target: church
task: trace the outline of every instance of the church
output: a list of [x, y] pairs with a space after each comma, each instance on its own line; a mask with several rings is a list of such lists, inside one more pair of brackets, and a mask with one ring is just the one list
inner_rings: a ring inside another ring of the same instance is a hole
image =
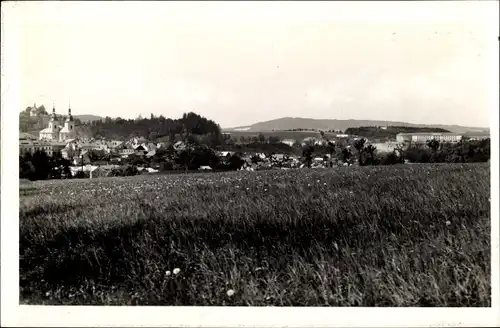
[[62, 142], [66, 140], [75, 138], [76, 136], [74, 121], [71, 112], [71, 107], [69, 107], [68, 112], [68, 116], [65, 121], [63, 126], [59, 124], [59, 121], [55, 112], [55, 107], [53, 106], [52, 114], [50, 116], [48, 127], [40, 131], [39, 138], [41, 140], [57, 141]]

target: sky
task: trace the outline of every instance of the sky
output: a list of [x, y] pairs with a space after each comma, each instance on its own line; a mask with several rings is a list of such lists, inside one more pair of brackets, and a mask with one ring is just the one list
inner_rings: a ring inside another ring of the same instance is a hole
[[405, 2], [365, 2], [204, 2], [20, 2], [12, 4], [19, 24], [5, 28], [19, 28], [19, 84], [22, 110], [35, 102], [49, 109], [54, 101], [57, 113], [64, 113], [71, 101], [72, 113], [129, 118], [154, 114], [178, 119], [184, 112], [192, 111], [218, 122], [224, 129], [282, 117], [300, 117], [334, 119], [371, 119], [433, 124], [452, 124], [483, 127], [489, 126], [492, 99], [498, 96], [498, 87], [491, 88], [491, 64], [498, 60], [498, 5], [497, 1]]

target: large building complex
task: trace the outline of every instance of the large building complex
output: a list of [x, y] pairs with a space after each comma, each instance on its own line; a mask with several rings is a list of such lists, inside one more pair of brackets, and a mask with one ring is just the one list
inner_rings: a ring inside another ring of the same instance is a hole
[[424, 133], [399, 133], [396, 137], [397, 142], [402, 143], [426, 143], [426, 142], [434, 139], [440, 142], [453, 143], [459, 142], [462, 138], [462, 134], [450, 133], [442, 133], [426, 132]]

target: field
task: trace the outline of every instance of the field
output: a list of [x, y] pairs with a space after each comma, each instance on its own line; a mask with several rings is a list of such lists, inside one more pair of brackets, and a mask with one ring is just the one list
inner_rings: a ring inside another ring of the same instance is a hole
[[161, 175], [28, 183], [20, 186], [20, 295], [22, 304], [168, 305], [339, 306], [490, 306], [490, 172], [487, 164], [436, 164], [306, 170], [213, 173], [188, 175]]
[[[320, 138], [321, 136], [319, 132], [313, 131], [266, 131], [260, 132], [238, 131], [228, 131], [233, 139], [239, 140], [241, 136], [246, 138], [257, 137], [261, 132], [267, 139], [271, 136], [279, 137], [280, 140], [289, 139], [294, 139], [300, 142], [304, 139], [308, 137], [313, 137]], [[327, 138], [331, 138], [336, 137], [337, 133], [326, 132], [325, 135]]]

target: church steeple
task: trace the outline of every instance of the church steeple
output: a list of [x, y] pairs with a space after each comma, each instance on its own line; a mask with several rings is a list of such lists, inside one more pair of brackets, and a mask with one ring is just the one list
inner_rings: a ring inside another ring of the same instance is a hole
[[50, 115], [50, 120], [52, 121], [56, 121], [57, 119], [57, 117], [55, 111], [55, 105], [53, 101], [53, 107], [51, 117]]
[[71, 112], [71, 106], [69, 101], [68, 114], [68, 116], [66, 120], [66, 121], [70, 122], [68, 121], [73, 121], [73, 118]]

